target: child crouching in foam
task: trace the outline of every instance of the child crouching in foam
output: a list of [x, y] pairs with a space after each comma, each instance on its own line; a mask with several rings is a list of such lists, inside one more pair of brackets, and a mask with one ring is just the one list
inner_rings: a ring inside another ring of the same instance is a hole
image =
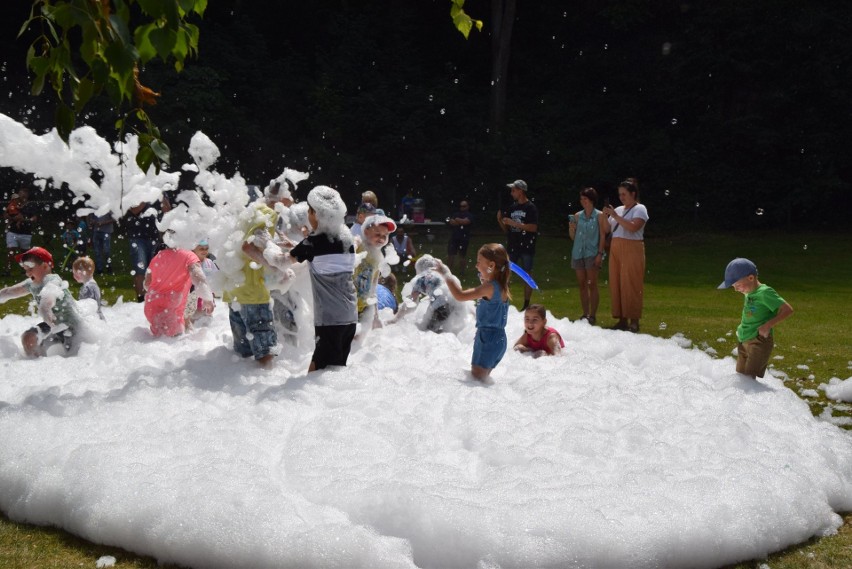
[[34, 357], [47, 355], [49, 348], [54, 345], [61, 345], [67, 354], [76, 346], [75, 335], [80, 324], [80, 319], [75, 302], [65, 283], [58, 275], [52, 273], [53, 263], [52, 255], [46, 250], [40, 247], [34, 247], [14, 258], [26, 272], [27, 280], [15, 285], [0, 290], [0, 303], [31, 294], [35, 301], [38, 313], [44, 321], [23, 333], [21, 340], [26, 355]]
[[95, 270], [95, 264], [93, 260], [86, 255], [75, 260], [72, 265], [72, 272], [74, 280], [82, 285], [78, 294], [78, 299], [81, 300], [91, 299], [95, 301], [97, 306], [97, 314], [101, 320], [105, 320], [102, 310], [101, 297], [101, 292], [99, 286], [93, 277]]
[[562, 337], [555, 329], [547, 326], [546, 309], [542, 304], [532, 304], [524, 311], [524, 323], [525, 331], [514, 345], [514, 349], [519, 352], [530, 353], [535, 357], [543, 355], [560, 355], [564, 344]]
[[[428, 306], [422, 319], [417, 325], [420, 330], [439, 333], [446, 331], [448, 321], [460, 306], [450, 293], [445, 283], [445, 279], [438, 270], [440, 261], [428, 254], [424, 254], [415, 263], [416, 276], [403, 289], [403, 296], [404, 302], [399, 311], [398, 318], [402, 318], [407, 312], [415, 308], [421, 299], [427, 299]], [[457, 279], [450, 276], [456, 283], [460, 287]]]

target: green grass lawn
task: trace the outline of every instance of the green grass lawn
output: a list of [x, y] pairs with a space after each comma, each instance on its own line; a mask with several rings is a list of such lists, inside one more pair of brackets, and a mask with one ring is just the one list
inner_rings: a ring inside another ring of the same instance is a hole
[[[837, 421], [852, 420], [852, 405], [828, 401], [818, 386], [834, 377], [844, 379], [852, 376], [852, 317], [849, 309], [852, 296], [852, 236], [831, 236], [812, 234], [763, 233], [711, 235], [690, 234], [664, 238], [650, 238], [646, 243], [647, 269], [642, 333], [667, 338], [678, 333], [692, 341], [693, 349], [712, 350], [719, 357], [728, 356], [736, 345], [734, 332], [742, 309], [742, 296], [731, 290], [716, 290], [729, 260], [737, 256], [749, 257], [758, 265], [761, 281], [773, 286], [794, 307], [795, 313], [777, 328], [773, 367], [786, 375], [785, 385], [808, 401], [814, 415], [831, 414]], [[57, 530], [19, 524], [0, 518], [0, 568], [93, 566], [98, 557], [111, 554], [118, 559], [115, 567], [158, 567], [155, 561], [102, 546], [94, 545]], [[577, 285], [570, 263], [571, 242], [566, 237], [543, 236], [539, 242], [533, 275], [540, 287], [532, 300], [545, 304], [554, 315], [574, 319], [581, 315]], [[736, 568], [757, 568], [764, 562], [774, 569], [844, 569], [852, 566], [852, 515], [846, 515], [845, 524], [836, 536], [815, 539], [765, 559], [741, 564]], [[114, 244], [115, 274], [98, 277], [105, 298], [112, 303], [120, 296], [129, 301], [135, 297], [127, 264], [126, 242], [119, 240]], [[413, 236], [420, 250], [443, 258], [446, 241], [439, 234], [430, 242], [425, 235]], [[598, 314], [598, 325], [610, 325], [606, 270], [601, 275], [601, 304]], [[0, 315], [27, 312], [26, 299], [0, 305]], [[473, 258], [477, 247], [487, 241], [503, 241], [500, 234], [476, 236], [468, 255]], [[515, 279], [511, 289], [515, 305], [519, 307], [524, 295], [519, 279]], [[472, 262], [463, 283], [470, 286], [476, 283]], [[5, 286], [20, 279], [4, 278], [0, 282]]]

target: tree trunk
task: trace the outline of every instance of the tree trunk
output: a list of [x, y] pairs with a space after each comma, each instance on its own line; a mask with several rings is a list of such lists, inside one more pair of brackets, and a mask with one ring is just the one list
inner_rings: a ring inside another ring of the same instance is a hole
[[512, 30], [515, 17], [516, 5], [516, 0], [492, 0], [492, 38], [491, 106], [490, 111], [491, 117], [491, 132], [496, 135], [501, 134], [505, 119], [508, 82], [507, 82]]

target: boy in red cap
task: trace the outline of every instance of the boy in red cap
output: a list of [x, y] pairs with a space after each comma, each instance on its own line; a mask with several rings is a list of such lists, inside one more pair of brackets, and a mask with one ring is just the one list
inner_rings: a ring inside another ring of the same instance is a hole
[[49, 347], [55, 344], [61, 344], [67, 353], [72, 347], [74, 335], [79, 323], [79, 315], [76, 308], [76, 304], [65, 282], [58, 275], [52, 274], [53, 262], [52, 255], [45, 248], [34, 247], [14, 258], [26, 272], [27, 280], [15, 285], [0, 290], [0, 303], [31, 294], [35, 301], [39, 315], [45, 320], [22, 334], [22, 343], [25, 353], [29, 356], [44, 356]]

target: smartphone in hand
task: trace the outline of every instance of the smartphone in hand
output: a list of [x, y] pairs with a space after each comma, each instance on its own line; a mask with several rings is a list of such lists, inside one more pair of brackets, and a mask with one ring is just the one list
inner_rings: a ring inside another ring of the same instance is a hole
[[569, 224], [570, 223], [576, 223], [576, 220], [575, 215], [571, 214], [568, 217]]

